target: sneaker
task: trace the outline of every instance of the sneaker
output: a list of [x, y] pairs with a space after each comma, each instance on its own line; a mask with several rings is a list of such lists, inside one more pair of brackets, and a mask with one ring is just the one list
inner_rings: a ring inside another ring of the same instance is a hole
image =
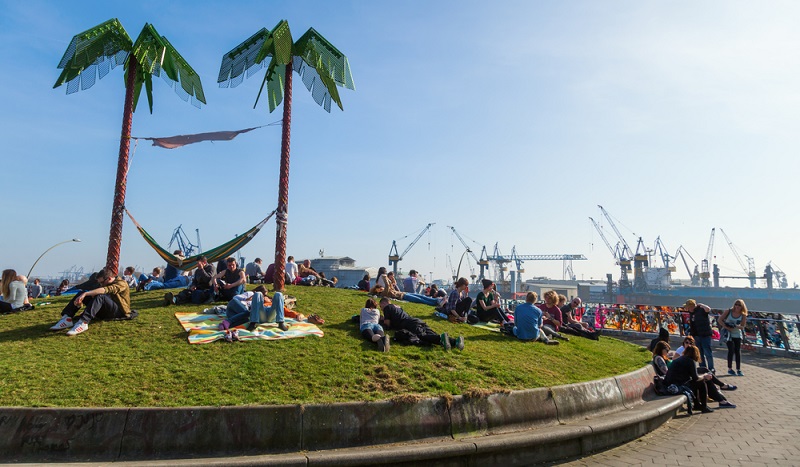
[[71, 317], [64, 315], [55, 325], [50, 328], [50, 330], [57, 331], [73, 327], [73, 321]]
[[202, 303], [205, 304], [210, 304], [214, 302], [215, 296], [213, 292], [214, 291], [210, 291], [206, 300]]
[[78, 334], [82, 333], [88, 330], [88, 325], [85, 321], [81, 320], [69, 331], [68, 331], [66, 335], [69, 336], [74, 336]]
[[727, 384], [722, 387], [719, 389], [724, 390], [733, 391], [737, 389], [737, 386], [735, 385]]
[[557, 338], [566, 342], [569, 342], [570, 340], [569, 338], [563, 335], [559, 334], [557, 334], [556, 337]]
[[727, 373], [728, 375], [732, 375], [735, 376], [736, 374], [736, 372], [732, 369], [728, 369]]
[[546, 342], [546, 345], [559, 345], [560, 343], [556, 340], [550, 340]]
[[741, 370], [737, 370], [737, 375], [740, 376], [744, 376], [742, 371]]
[[255, 330], [258, 326], [258, 323], [252, 322], [250, 322], [247, 326], [247, 330], [251, 332]]
[[731, 403], [730, 402], [726, 400], [719, 403], [719, 408], [730, 408], [735, 409], [736, 407], [736, 405]]
[[461, 351], [463, 351], [465, 347], [465, 340], [463, 336], [458, 336], [458, 338], [456, 340], [456, 348]]
[[227, 320], [223, 320], [218, 326], [218, 330], [227, 332], [230, 327], [230, 322]]
[[701, 409], [700, 412], [705, 414], [709, 413], [713, 413], [714, 411], [714, 410], [706, 406]]
[[385, 352], [385, 342], [382, 336], [379, 340], [375, 341], [376, 344], [379, 351], [381, 352]]
[[451, 349], [451, 344], [447, 333], [446, 332], [441, 334], [440, 338], [441, 342], [442, 347], [443, 346], [446, 351], [450, 351]]
[[282, 331], [288, 331], [289, 327], [283, 322], [278, 322], [277, 324], [279, 329]]
[[381, 340], [382, 340], [384, 344], [383, 347], [383, 352], [389, 352], [391, 346], [390, 341], [390, 336], [388, 335], [384, 335]]
[[175, 298], [173, 293], [171, 292], [167, 292], [164, 297], [164, 301], [166, 306], [167, 306], [175, 304]]

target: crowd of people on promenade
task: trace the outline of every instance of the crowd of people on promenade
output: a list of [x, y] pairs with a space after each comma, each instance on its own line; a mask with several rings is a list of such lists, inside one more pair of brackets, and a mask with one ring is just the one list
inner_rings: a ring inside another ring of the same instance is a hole
[[[736, 408], [736, 405], [727, 400], [721, 391], [733, 391], [737, 389], [736, 385], [725, 383], [718, 378], [711, 346], [712, 334], [712, 321], [711, 308], [690, 298], [683, 307], [689, 313], [690, 333], [682, 339], [682, 345], [673, 351], [669, 343], [669, 331], [661, 327], [658, 337], [651, 341], [649, 348], [653, 355], [652, 363], [656, 374], [663, 379], [663, 391], [672, 394], [687, 394], [687, 412], [690, 416], [695, 411], [709, 413], [714, 411], [706, 403], [710, 399], [719, 403], [719, 408]], [[741, 367], [741, 346], [748, 313], [747, 307], [743, 300], [739, 299], [716, 319], [719, 327], [723, 332], [721, 338], [725, 342], [728, 349], [727, 364], [729, 376], [744, 376]], [[735, 359], [736, 371], [732, 368]]]

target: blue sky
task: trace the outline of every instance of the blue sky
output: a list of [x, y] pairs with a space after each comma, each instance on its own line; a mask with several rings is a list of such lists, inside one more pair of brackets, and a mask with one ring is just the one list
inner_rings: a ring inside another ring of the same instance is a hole
[[[393, 239], [402, 250], [429, 221], [437, 223], [401, 262], [402, 269], [449, 277], [448, 256], [456, 264], [464, 249], [446, 226], [452, 225], [465, 237], [508, 254], [514, 244], [519, 254], [582, 253], [591, 259], [572, 265], [579, 279], [617, 274], [611, 255], [587, 218], [601, 219], [598, 203], [613, 215], [630, 245], [641, 235], [649, 248], [659, 234], [672, 253], [682, 244], [698, 262], [705, 256], [711, 227], [723, 228], [742, 254], [754, 257], [759, 274], [770, 259], [787, 273], [790, 282], [800, 281], [799, 224], [792, 214], [800, 189], [796, 180], [800, 89], [799, 31], [800, 5], [793, 2], [610, 2], [338, 1], [278, 1], [64, 2], [0, 2], [0, 37], [3, 41], [0, 122], [4, 142], [0, 181], [3, 196], [0, 264], [25, 272], [47, 246], [77, 236], [83, 243], [60, 246], [38, 263], [35, 275], [54, 274], [75, 264], [96, 270], [105, 260], [124, 92], [121, 67], [88, 89], [69, 96], [52, 86], [58, 75], [57, 64], [73, 35], [116, 16], [134, 39], [147, 21], [165, 35], [201, 76], [208, 104], [199, 110], [182, 101], [159, 79], [154, 84], [154, 113], [150, 115], [143, 100], [133, 119], [134, 136], [161, 136], [252, 127], [280, 120], [280, 108], [270, 115], [265, 101], [252, 108], [264, 71], [233, 89], [220, 89], [215, 83], [222, 55], [262, 27], [272, 28], [280, 19], [287, 19], [296, 38], [313, 26], [349, 57], [357, 90], [341, 90], [345, 111], [324, 112], [297, 79], [293, 99], [288, 255], [314, 258], [322, 248], [326, 255], [351, 256], [362, 266], [384, 266]], [[179, 223], [191, 234], [199, 227], [204, 248], [218, 245], [258, 222], [276, 206], [280, 129], [274, 126], [239, 136], [232, 142], [199, 144], [173, 150], [156, 149], [143, 140], [136, 148], [128, 179], [127, 206], [158, 241], [165, 244]], [[148, 269], [162, 263], [126, 219], [120, 263]], [[241, 252], [248, 258], [274, 256], [274, 221]], [[739, 265], [718, 231], [714, 254], [725, 275], [739, 274]], [[561, 262], [528, 262], [525, 276], [561, 277]]]

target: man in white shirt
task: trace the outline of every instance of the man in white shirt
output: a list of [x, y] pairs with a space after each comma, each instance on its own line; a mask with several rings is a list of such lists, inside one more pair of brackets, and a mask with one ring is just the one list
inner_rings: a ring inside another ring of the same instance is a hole
[[288, 256], [285, 269], [286, 275], [291, 279], [289, 283], [294, 284], [297, 279], [299, 273], [298, 266], [295, 262], [293, 256]]

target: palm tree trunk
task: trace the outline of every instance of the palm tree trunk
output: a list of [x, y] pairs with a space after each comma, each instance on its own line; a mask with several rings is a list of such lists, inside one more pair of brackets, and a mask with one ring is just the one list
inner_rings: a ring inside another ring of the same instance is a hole
[[273, 283], [274, 291], [283, 291], [285, 284], [286, 245], [288, 218], [288, 195], [290, 148], [291, 103], [292, 93], [292, 61], [286, 65], [285, 75], [282, 132], [281, 157], [280, 168], [278, 202], [276, 217], [276, 231], [275, 264]]
[[123, 217], [125, 206], [125, 201], [129, 156], [131, 130], [133, 111], [134, 83], [138, 64], [134, 56], [130, 54], [126, 79], [126, 90], [118, 162], [115, 190], [112, 212], [106, 268], [116, 276], [119, 269], [119, 263], [122, 235]]

